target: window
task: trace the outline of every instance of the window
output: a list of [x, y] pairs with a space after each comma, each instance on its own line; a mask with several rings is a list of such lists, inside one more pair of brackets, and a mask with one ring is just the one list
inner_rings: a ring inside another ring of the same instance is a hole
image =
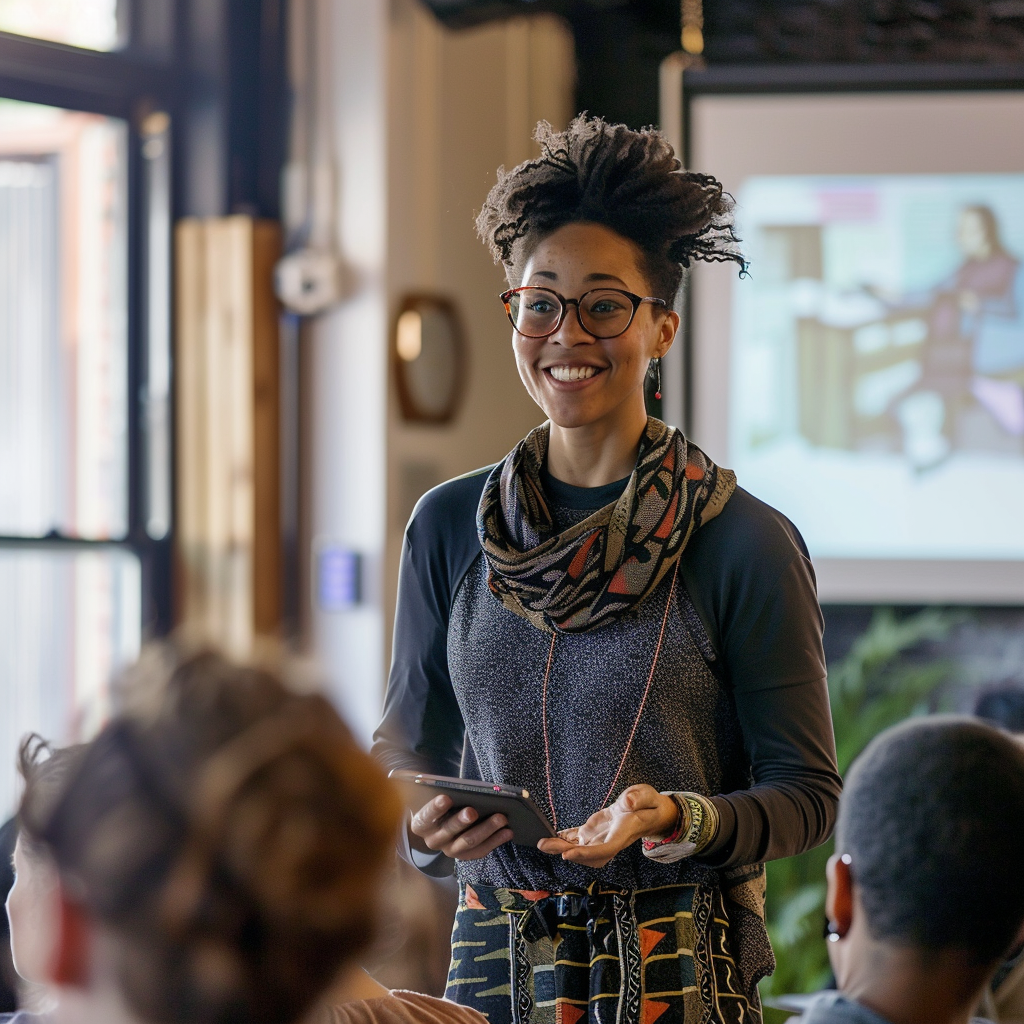
[[94, 539], [124, 538], [128, 531], [126, 398], [127, 394], [126, 125], [116, 118], [0, 99], [0, 466], [0, 534], [18, 536], [58, 535]]
[[116, 50], [123, 41], [123, 9], [117, 0], [0, 0], [0, 31], [100, 51]]
[[0, 547], [0, 816], [5, 817], [14, 809], [18, 788], [15, 758], [21, 738], [32, 730], [59, 743], [89, 736], [108, 714], [110, 674], [136, 657], [140, 642], [140, 561], [134, 553], [118, 548], [20, 548]]
[[[0, 99], [0, 534], [10, 537], [122, 540], [128, 535], [127, 338], [127, 128], [123, 120], [96, 114]], [[118, 549], [77, 552], [48, 549], [0, 551], [0, 717], [7, 735], [0, 737], [0, 807], [10, 804], [15, 780], [13, 752], [27, 730], [63, 739], [103, 713], [104, 678], [139, 647], [139, 559]]]
[[145, 625], [160, 632], [169, 618], [171, 513], [169, 280], [171, 75], [130, 36], [121, 0], [0, 0], [0, 55], [0, 822], [12, 811], [18, 786], [14, 762], [21, 737], [32, 730], [59, 744], [89, 737], [109, 713], [110, 679], [138, 653]]

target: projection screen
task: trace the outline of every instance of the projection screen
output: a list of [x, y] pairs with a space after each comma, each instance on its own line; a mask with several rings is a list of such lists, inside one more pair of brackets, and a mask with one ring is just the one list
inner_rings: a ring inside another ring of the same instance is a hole
[[793, 519], [809, 544], [823, 602], [1024, 603], [1024, 95], [1009, 91], [799, 95], [694, 95], [687, 104], [688, 167], [715, 174], [735, 197], [738, 229], [751, 271], [742, 281], [731, 265], [697, 265], [690, 278], [691, 435], [717, 461], [736, 470], [740, 484]]

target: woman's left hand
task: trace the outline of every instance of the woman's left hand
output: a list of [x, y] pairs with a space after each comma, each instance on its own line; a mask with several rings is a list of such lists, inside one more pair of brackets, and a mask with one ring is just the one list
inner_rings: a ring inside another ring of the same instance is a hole
[[661, 794], [651, 786], [642, 784], [626, 788], [613, 804], [595, 813], [581, 826], [560, 831], [558, 838], [541, 839], [537, 845], [540, 850], [551, 855], [561, 855], [561, 859], [597, 868], [604, 867], [615, 855], [642, 837], [660, 837], [668, 834], [674, 826], [678, 815], [678, 806], [672, 798]]

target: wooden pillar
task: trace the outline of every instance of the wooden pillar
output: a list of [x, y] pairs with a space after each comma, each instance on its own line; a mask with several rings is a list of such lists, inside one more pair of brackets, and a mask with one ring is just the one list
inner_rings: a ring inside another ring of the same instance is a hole
[[249, 652], [256, 637], [276, 634], [281, 618], [282, 578], [280, 526], [280, 426], [278, 310], [272, 287], [272, 271], [280, 252], [280, 231], [276, 222], [234, 217], [181, 220], [176, 228], [176, 374], [177, 596], [178, 624], [240, 656]]

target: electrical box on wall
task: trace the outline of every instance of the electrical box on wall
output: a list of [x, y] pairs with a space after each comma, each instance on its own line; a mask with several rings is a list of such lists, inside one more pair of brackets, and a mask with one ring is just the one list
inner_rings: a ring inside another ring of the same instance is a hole
[[315, 557], [315, 602], [318, 609], [324, 612], [340, 612], [356, 607], [361, 603], [362, 595], [362, 560], [359, 552], [328, 542], [317, 546]]

